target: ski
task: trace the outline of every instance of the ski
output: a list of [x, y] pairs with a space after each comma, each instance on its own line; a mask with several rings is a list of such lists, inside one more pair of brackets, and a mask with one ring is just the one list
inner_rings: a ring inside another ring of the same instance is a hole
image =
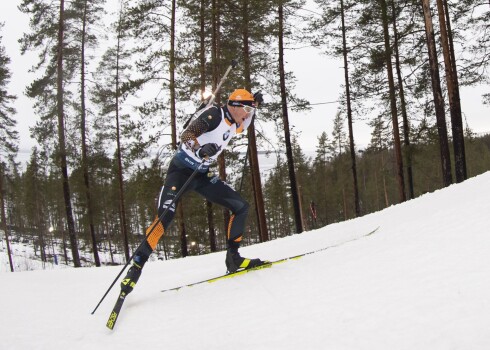
[[276, 262], [264, 261], [264, 264], [252, 268], [239, 270], [210, 278], [208, 279], [198, 281], [176, 287], [171, 288], [162, 290], [161, 292], [177, 291], [184, 288], [195, 286], [201, 284], [208, 283], [212, 283], [221, 280], [234, 277], [248, 273], [254, 271], [272, 267], [273, 264], [278, 263]]
[[108, 320], [106, 324], [107, 327], [112, 330], [114, 327], [118, 317], [123, 304], [127, 295], [125, 292], [121, 292], [110, 315]]
[[[338, 247], [345, 244], [371, 235], [379, 229], [379, 225], [377, 228], [361, 236], [338, 244], [325, 247], [293, 256], [287, 257], [272, 261], [265, 261], [262, 265], [253, 267], [253, 268], [239, 270], [231, 273], [228, 273], [210, 278], [187, 284], [172, 288], [162, 290], [161, 292], [177, 291], [181, 289], [207, 283], [211, 283], [226, 279], [232, 278], [255, 271], [273, 267], [275, 265], [286, 262], [299, 259], [305, 256], [317, 253], [332, 248]], [[126, 293], [121, 291], [106, 324], [107, 328], [113, 330], [124, 302], [127, 295]]]
[[379, 226], [373, 230], [361, 236], [348, 241], [344, 242], [338, 244], [325, 247], [312, 251], [307, 252], [293, 256], [287, 257], [272, 261], [265, 261], [263, 265], [247, 269], [239, 270], [235, 272], [229, 273], [198, 281], [176, 287], [171, 288], [162, 290], [161, 292], [177, 291], [184, 288], [191, 287], [202, 284], [207, 283], [211, 283], [230, 278], [232, 278], [251, 272], [271, 267], [278, 264], [293, 260], [297, 260], [305, 256], [317, 253], [328, 249], [337, 247], [342, 245], [371, 235], [375, 233], [379, 228]]

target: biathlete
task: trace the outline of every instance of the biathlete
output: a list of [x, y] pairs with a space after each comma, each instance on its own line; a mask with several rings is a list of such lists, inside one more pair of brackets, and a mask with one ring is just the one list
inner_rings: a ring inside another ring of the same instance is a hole
[[[174, 218], [176, 206], [178, 201], [174, 201], [175, 196], [194, 171], [198, 172], [186, 188], [184, 193], [191, 190], [198, 193], [211, 202], [218, 204], [228, 209], [232, 212], [227, 232], [227, 250], [225, 262], [228, 273], [259, 266], [266, 263], [258, 258], [252, 259], [241, 257], [238, 251], [244, 231], [249, 208], [249, 204], [243, 199], [241, 195], [218, 177], [209, 172], [209, 167], [228, 145], [232, 137], [243, 132], [249, 127], [259, 103], [263, 102], [262, 94], [258, 93], [254, 95], [244, 89], [237, 89], [229, 97], [227, 104], [221, 107], [215, 104], [203, 109], [182, 134], [180, 145], [173, 157], [169, 166], [165, 182], [160, 193], [158, 203], [158, 216], [147, 231], [147, 238], [134, 254], [133, 263], [121, 284], [122, 291], [127, 294], [132, 291], [140, 276], [144, 265]], [[167, 213], [160, 222], [159, 218], [168, 207]], [[149, 229], [156, 226], [150, 234]]]

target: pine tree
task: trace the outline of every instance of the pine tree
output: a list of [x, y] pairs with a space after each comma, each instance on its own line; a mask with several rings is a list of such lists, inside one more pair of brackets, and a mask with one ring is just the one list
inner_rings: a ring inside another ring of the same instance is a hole
[[304, 225], [302, 221], [300, 202], [298, 191], [292, 147], [287, 103], [288, 103], [288, 99], [286, 87], [286, 77], [284, 59], [284, 41], [285, 37], [284, 26], [285, 28], [284, 19], [284, 2], [279, 0], [278, 11], [278, 53], [279, 71], [282, 111], [282, 115], [284, 130], [284, 136], [287, 160], [289, 177], [290, 183], [296, 228], [296, 233], [301, 233], [304, 229]]
[[89, 172], [88, 158], [87, 125], [87, 115], [88, 109], [86, 105], [87, 100], [86, 96], [87, 82], [86, 76], [87, 64], [87, 48], [97, 46], [97, 36], [92, 34], [91, 27], [95, 25], [101, 18], [103, 11], [102, 5], [104, 0], [100, 1], [79, 0], [73, 3], [73, 9], [74, 17], [79, 19], [81, 23], [77, 26], [80, 27], [79, 49], [74, 52], [79, 52], [80, 62], [80, 121], [81, 143], [81, 161], [84, 183], [84, 189], [86, 201], [86, 210], [90, 235], [92, 243], [92, 249], [96, 266], [101, 266], [98, 250], [95, 230], [93, 206], [93, 201], [91, 191], [91, 180]]
[[10, 58], [7, 55], [4, 47], [2, 44], [3, 37], [1, 33], [3, 26], [0, 22], [0, 124], [3, 126], [0, 129], [0, 162], [4, 163], [14, 156], [17, 151], [18, 134], [15, 129], [16, 121], [13, 117], [16, 113], [16, 109], [11, 104], [18, 98], [8, 92], [8, 85], [12, 76], [9, 66], [10, 62]]
[[455, 161], [455, 171], [456, 181], [459, 182], [465, 181], [467, 177], [464, 140], [464, 134], [458, 81], [456, 60], [454, 51], [453, 36], [451, 29], [451, 23], [448, 10], [447, 1], [436, 0], [439, 17], [440, 39], [443, 53], [450, 111], [452, 130], [454, 155]]
[[431, 12], [429, 0], [422, 0], [422, 5], [424, 14], [424, 18], [426, 33], [426, 40], [428, 51], [430, 65], [430, 69], [432, 85], [432, 90], [434, 98], [435, 114], [436, 114], [439, 139], [439, 143], [441, 159], [442, 174], [444, 186], [449, 186], [452, 182], [452, 178], [451, 163], [449, 151], [449, 144], [448, 140], [443, 97], [440, 82], [440, 77], [438, 64], [436, 44]]
[[31, 15], [30, 24], [32, 32], [24, 34], [20, 41], [22, 45], [23, 54], [28, 50], [39, 51], [39, 62], [35, 67], [36, 71], [44, 68], [43, 76], [35, 80], [27, 89], [27, 96], [36, 99], [35, 108], [41, 117], [41, 121], [37, 123], [34, 134], [41, 144], [49, 140], [54, 141], [53, 135], [57, 135], [57, 155], [61, 174], [62, 188], [65, 204], [65, 209], [70, 242], [74, 266], [81, 267], [72, 208], [70, 187], [68, 177], [66, 128], [67, 116], [66, 106], [70, 95], [64, 84], [73, 77], [73, 60], [64, 61], [65, 55], [69, 51], [65, 36], [70, 35], [66, 25], [65, 1], [60, 0], [58, 7], [52, 2], [41, 0], [23, 0], [19, 8], [23, 12]]
[[[139, 90], [143, 81], [139, 79], [134, 79], [132, 72], [133, 67], [131, 63], [134, 58], [131, 51], [127, 46], [130, 41], [126, 18], [128, 11], [125, 5], [125, 1], [121, 1], [118, 13], [118, 20], [112, 25], [115, 32], [115, 44], [109, 47], [103, 55], [96, 72], [97, 82], [92, 95], [92, 100], [100, 109], [102, 120], [100, 126], [107, 129], [103, 132], [108, 133], [108, 139], [115, 142], [115, 150], [116, 171], [115, 176], [117, 183], [118, 196], [117, 201], [119, 205], [119, 227], [123, 243], [123, 248], [127, 261], [130, 257], [129, 238], [125, 192], [125, 185], [124, 174], [127, 166], [144, 153], [140, 153], [145, 144], [141, 140], [140, 135], [142, 130], [137, 127], [123, 108], [123, 103], [130, 96]], [[130, 134], [133, 138], [135, 146], [128, 145]]]
[[16, 97], [8, 92], [8, 85], [12, 75], [9, 67], [10, 59], [7, 55], [4, 47], [2, 44], [3, 37], [1, 33], [3, 26], [0, 22], [0, 123], [2, 126], [0, 129], [0, 205], [2, 226], [5, 236], [8, 257], [11, 271], [14, 271], [9, 239], [9, 231], [7, 225], [7, 219], [5, 207], [6, 203], [6, 195], [5, 180], [8, 173], [7, 168], [7, 164], [13, 162], [13, 159], [17, 152], [18, 133], [15, 129], [16, 121], [13, 117], [17, 111], [10, 105], [15, 101]]

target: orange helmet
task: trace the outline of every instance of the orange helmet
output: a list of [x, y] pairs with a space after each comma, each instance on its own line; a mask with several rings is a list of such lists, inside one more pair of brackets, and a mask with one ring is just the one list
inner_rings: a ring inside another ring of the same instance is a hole
[[254, 96], [248, 91], [244, 89], [237, 89], [229, 96], [228, 105], [235, 106], [243, 106], [241, 105], [255, 106]]

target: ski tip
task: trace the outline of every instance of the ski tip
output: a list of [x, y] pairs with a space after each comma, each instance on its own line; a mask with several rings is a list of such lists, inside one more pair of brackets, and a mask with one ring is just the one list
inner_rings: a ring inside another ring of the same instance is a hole
[[113, 311], [110, 316], [107, 322], [106, 327], [110, 329], [111, 330], [113, 330], [115, 324], [118, 316], [118, 313], [114, 312], [116, 311]]

